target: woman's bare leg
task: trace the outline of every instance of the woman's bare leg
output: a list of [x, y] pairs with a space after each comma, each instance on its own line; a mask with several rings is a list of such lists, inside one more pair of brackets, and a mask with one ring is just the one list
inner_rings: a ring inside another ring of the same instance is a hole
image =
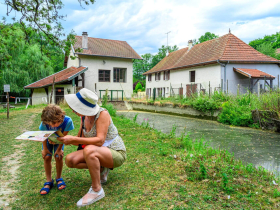
[[92, 182], [92, 189], [96, 192], [100, 190], [101, 189], [100, 176], [100, 166], [103, 166], [109, 168], [113, 168], [113, 160], [112, 155], [110, 151], [107, 147], [100, 147], [92, 145], [89, 145], [84, 148], [83, 154], [91, 176]]
[[79, 150], [79, 151], [74, 152], [67, 155], [65, 159], [65, 161], [66, 165], [70, 168], [86, 169], [88, 168], [84, 157], [83, 150]]

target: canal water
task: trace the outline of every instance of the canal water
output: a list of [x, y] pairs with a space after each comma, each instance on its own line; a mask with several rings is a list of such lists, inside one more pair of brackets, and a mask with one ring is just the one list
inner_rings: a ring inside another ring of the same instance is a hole
[[181, 135], [183, 131], [189, 132], [191, 137], [197, 139], [204, 138], [212, 147], [217, 148], [225, 149], [234, 154], [235, 158], [241, 159], [243, 162], [250, 163], [257, 167], [261, 166], [279, 176], [280, 174], [280, 134], [272, 132], [246, 128], [235, 127], [221, 124], [217, 122], [213, 121], [170, 115], [155, 113], [135, 111], [129, 111], [118, 111], [116, 115], [123, 115], [129, 119], [133, 119], [137, 113], [137, 123], [148, 122], [150, 126], [165, 133], [170, 133], [174, 125], [176, 128], [176, 135]]

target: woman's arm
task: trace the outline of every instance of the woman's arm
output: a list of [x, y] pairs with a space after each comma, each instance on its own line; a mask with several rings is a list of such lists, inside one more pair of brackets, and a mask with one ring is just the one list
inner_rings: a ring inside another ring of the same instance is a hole
[[101, 112], [99, 117], [97, 121], [96, 122], [96, 126], [97, 136], [95, 137], [90, 137], [88, 138], [84, 137], [72, 136], [68, 135], [63, 137], [57, 138], [65, 144], [85, 144], [92, 145], [101, 146], [104, 144], [106, 137], [109, 125], [110, 125], [110, 116], [108, 112], [104, 111], [102, 112]]

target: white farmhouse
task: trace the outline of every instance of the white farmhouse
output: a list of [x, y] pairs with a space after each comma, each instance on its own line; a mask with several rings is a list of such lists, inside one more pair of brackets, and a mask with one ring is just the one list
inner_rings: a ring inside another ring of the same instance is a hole
[[189, 41], [189, 46], [171, 53], [150, 70], [144, 73], [146, 76], [146, 93], [150, 96], [155, 92], [156, 96], [160, 96], [167, 97], [174, 93], [188, 96], [193, 93], [202, 91], [207, 93], [219, 90], [230, 93], [235, 94], [239, 91], [243, 93], [249, 90], [252, 91], [257, 91], [257, 84], [260, 84], [260, 88], [279, 87], [280, 61], [274, 58], [265, 55], [259, 52], [232, 34], [229, 33], [221, 37], [192, 46], [192, 41]]
[[[76, 36], [76, 43], [72, 48], [67, 63], [67, 67], [73, 66], [75, 67], [84, 66], [88, 67], [88, 71], [85, 72], [84, 83], [83, 85], [80, 81], [78, 85], [97, 92], [101, 99], [102, 98], [107, 88], [109, 99], [121, 100], [124, 98], [130, 98], [133, 92], [133, 59], [142, 59], [126, 41], [122, 41], [87, 37], [88, 36], [87, 32], [83, 32], [82, 36]], [[80, 75], [79, 80], [83, 79]]]
[[[83, 36], [75, 36], [76, 42], [74, 46], [71, 46], [70, 55], [65, 58], [65, 64], [67, 68], [61, 71], [26, 86], [24, 87], [31, 90], [32, 104], [49, 103], [52, 99], [52, 103], [59, 103], [59, 101], [63, 100], [65, 94], [71, 94], [75, 93], [80, 89], [84, 87], [96, 92], [101, 99], [108, 89], [108, 100], [122, 101], [126, 98], [130, 98], [133, 92], [133, 59], [142, 59], [126, 41], [121, 41], [88, 37], [87, 32], [83, 32]], [[53, 96], [51, 92], [53, 88]]]

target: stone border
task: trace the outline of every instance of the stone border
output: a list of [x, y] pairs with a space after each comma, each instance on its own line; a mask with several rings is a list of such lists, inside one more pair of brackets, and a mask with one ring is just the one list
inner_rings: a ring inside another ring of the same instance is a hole
[[212, 113], [205, 113], [194, 109], [188, 105], [184, 105], [167, 103], [162, 104], [162, 103], [157, 102], [153, 103], [145, 102], [127, 101], [127, 108], [133, 110], [146, 111], [150, 112], [154, 112], [168, 114], [183, 116], [196, 118], [212, 120], [217, 120], [217, 117], [220, 112], [220, 110], [214, 111], [213, 115], [210, 114]]

